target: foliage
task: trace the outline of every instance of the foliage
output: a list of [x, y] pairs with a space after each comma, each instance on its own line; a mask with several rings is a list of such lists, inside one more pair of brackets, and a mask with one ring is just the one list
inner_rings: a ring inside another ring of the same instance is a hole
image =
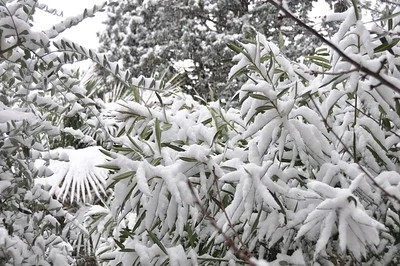
[[[318, 42], [312, 35], [302, 32], [299, 27], [280, 18], [273, 6], [263, 1], [244, 0], [226, 1], [221, 0], [149, 1], [124, 0], [112, 5], [108, 11], [107, 29], [101, 36], [101, 51], [106, 52], [114, 61], [121, 60], [125, 68], [130, 70], [134, 76], [155, 74], [169, 68], [185, 75], [186, 79], [184, 89], [192, 95], [199, 95], [206, 100], [229, 99], [239, 87], [234, 83], [227, 83], [227, 74], [231, 66], [229, 62], [234, 53], [225, 45], [245, 36], [252, 39], [253, 28], [272, 39], [280, 38], [283, 50], [293, 58], [312, 53]], [[302, 17], [305, 21], [310, 22], [307, 15], [312, 8], [313, 1], [301, 1], [289, 0], [288, 4], [291, 10]]]
[[[77, 24], [85, 18], [92, 15], [103, 6], [96, 6], [76, 17], [70, 18], [44, 32], [36, 32], [32, 27], [33, 15], [37, 9], [57, 15], [56, 11], [36, 1], [26, 1], [0, 0], [0, 73], [1, 77], [0, 94], [0, 135], [0, 217], [2, 224], [0, 231], [0, 265], [71, 265], [74, 261], [73, 252], [77, 247], [78, 235], [88, 233], [79, 221], [58, 201], [52, 197], [51, 186], [37, 184], [38, 178], [46, 178], [54, 174], [48, 165], [54, 160], [66, 162], [70, 160], [64, 151], [52, 152], [52, 148], [59, 146], [66, 149], [69, 142], [63, 139], [63, 134], [78, 134], [66, 122], [69, 118], [77, 116], [86, 121], [89, 117], [99, 115], [94, 102], [86, 96], [86, 92], [75, 74], [63, 66], [87, 58], [83, 53], [92, 53], [70, 42], [62, 40], [55, 40], [61, 32]], [[90, 145], [96, 142], [88, 136], [80, 141]], [[38, 160], [45, 162], [37, 166]]]
[[[87, 221], [99, 243], [97, 251], [100, 260], [109, 265], [131, 262], [135, 265], [242, 264], [270, 262], [273, 266], [292, 263], [304, 265], [369, 264], [378, 265], [399, 263], [400, 176], [399, 171], [399, 109], [398, 94], [360, 71], [328, 47], [322, 47], [302, 64], [291, 61], [281, 53], [280, 49], [262, 34], [256, 33], [254, 39], [229, 46], [238, 54], [233, 58], [236, 63], [228, 75], [231, 79], [243, 74], [248, 78], [238, 93], [241, 108], [225, 110], [216, 103], [201, 105], [185, 94], [158, 90], [148, 96], [148, 104], [141, 104], [135, 101], [119, 101], [119, 107], [110, 112], [118, 122], [118, 131], [113, 150], [105, 153], [112, 159], [102, 167], [114, 171], [107, 183], [115, 192], [107, 206], [93, 206]], [[394, 83], [399, 85], [398, 46], [395, 37], [399, 24], [397, 18], [386, 18], [369, 30], [362, 22], [357, 8], [351, 8], [335, 17], [342, 24], [332, 39], [333, 44], [357, 61]]]
[[[323, 46], [301, 63], [288, 59], [278, 46], [261, 32], [249, 30], [253, 37], [229, 44], [235, 64], [226, 74], [232, 81], [239, 77], [244, 81], [237, 95], [239, 108], [227, 109], [218, 102], [199, 102], [180, 90], [180, 75], [164, 75], [158, 80], [143, 77], [135, 78], [102, 55], [65, 39], [55, 40], [59, 33], [81, 21], [104, 6], [97, 6], [44, 32], [34, 32], [30, 24], [35, 9], [52, 10], [33, 1], [0, 1], [1, 70], [0, 139], [0, 215], [4, 226], [0, 230], [0, 263], [6, 265], [85, 265], [100, 263], [104, 265], [214, 265], [361, 264], [376, 265], [399, 264], [400, 206], [399, 142], [400, 110], [399, 95], [383, 83], [399, 84], [399, 47], [397, 35], [400, 21], [397, 15], [386, 16], [367, 27], [355, 2], [345, 12], [329, 17], [342, 23], [330, 42], [349, 57], [342, 56], [330, 47]], [[97, 79], [81, 80], [79, 73], [69, 70], [65, 65], [88, 58], [113, 76], [114, 83], [110, 92], [105, 90]], [[374, 73], [375, 77], [360, 71], [359, 63]], [[151, 0], [139, 7], [156, 8]], [[400, 10], [397, 6], [390, 14], [397, 14]], [[219, 36], [215, 40], [226, 40]]]

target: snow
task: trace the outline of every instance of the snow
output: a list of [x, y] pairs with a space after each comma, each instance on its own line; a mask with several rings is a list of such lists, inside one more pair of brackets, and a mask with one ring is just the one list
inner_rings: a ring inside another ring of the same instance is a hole
[[[93, 191], [97, 197], [101, 197], [99, 193], [105, 193], [103, 187], [106, 181], [106, 176], [107, 170], [96, 167], [105, 162], [105, 155], [99, 151], [99, 147], [89, 147], [77, 150], [67, 149], [60, 149], [56, 150], [51, 153], [44, 153], [44, 159], [52, 159], [50, 162], [49, 168], [54, 174], [48, 177], [35, 179], [35, 182], [39, 184], [51, 184], [52, 186], [50, 193], [65, 201], [68, 196], [70, 201], [75, 200], [75, 196], [77, 201], [86, 201], [92, 198], [92, 194], [86, 194], [86, 191]], [[61, 154], [61, 160], [54, 160]], [[65, 160], [69, 157], [69, 161]], [[41, 163], [39, 160], [37, 164]]]
[[7, 180], [0, 180], [0, 194], [2, 194], [2, 192], [11, 186], [11, 182]]
[[140, 164], [137, 169], [136, 172], [136, 180], [138, 187], [145, 195], [149, 196], [153, 195], [152, 194], [147, 183], [146, 172], [144, 164]]
[[[86, 226], [93, 225], [103, 247], [95, 249], [106, 252], [103, 258], [114, 258], [116, 263], [132, 262], [136, 259], [145, 265], [169, 259], [172, 265], [188, 265], [190, 259], [197, 261], [198, 246], [185, 250], [179, 240], [186, 241], [191, 229], [201, 243], [223, 244], [224, 239], [208, 222], [193, 197], [213, 216], [218, 226], [228, 234], [232, 234], [226, 214], [252, 249], [257, 246], [257, 241], [266, 242], [270, 248], [276, 244], [280, 249], [271, 265], [286, 263], [307, 264], [310, 257], [323, 260], [326, 254], [331, 256], [331, 250], [340, 248], [352, 258], [360, 258], [380, 244], [382, 233], [389, 235], [387, 225], [382, 225], [378, 211], [394, 217], [398, 203], [381, 199], [386, 195], [367, 178], [358, 165], [358, 160], [385, 191], [394, 195], [399, 195], [400, 176], [397, 170], [397, 138], [379, 122], [382, 117], [389, 118], [394, 132], [399, 124], [394, 92], [382, 86], [371, 88], [375, 81], [356, 72], [348, 73], [335, 81], [333, 77], [315, 78], [311, 74], [300, 78], [298, 73], [309, 73], [308, 67], [294, 64], [283, 56], [276, 45], [267, 41], [265, 36], [257, 33], [255, 43], [242, 43], [247, 55], [236, 56], [230, 77], [245, 67], [248, 74], [239, 94], [244, 101], [242, 105], [227, 112], [220, 103], [212, 103], [202, 106], [189, 97], [174, 91], [172, 96], [160, 90], [162, 84], [153, 79], [141, 77], [131, 80], [140, 92], [141, 102], [122, 100], [95, 112], [109, 121], [114, 133], [124, 129], [122, 136], [111, 134], [115, 150], [107, 157], [95, 146], [78, 149], [61, 148], [46, 151], [50, 145], [44, 129], [50, 129], [57, 133], [50, 121], [44, 121], [38, 130], [36, 113], [0, 103], [0, 120], [4, 143], [0, 144], [3, 154], [9, 152], [5, 147], [38, 149], [31, 154], [36, 160], [21, 160], [7, 172], [0, 174], [0, 192], [6, 192], [11, 185], [12, 174], [20, 169], [36, 170], [40, 177], [35, 180], [36, 186], [24, 194], [24, 201], [40, 200], [48, 202], [48, 210], [52, 213], [63, 215], [86, 234], [88, 230], [73, 216], [65, 212], [61, 203], [53, 199], [52, 195], [64, 201], [90, 204], [98, 200], [104, 206], [91, 206], [86, 213]], [[345, 52], [359, 53], [353, 57], [377, 71], [383, 57], [374, 57], [371, 35], [361, 22], [357, 22], [351, 10], [330, 18], [344, 21], [334, 40]], [[65, 98], [71, 102], [69, 116], [83, 111], [92, 102], [85, 98], [86, 90], [73, 79], [64, 84], [72, 88]], [[26, 97], [27, 106], [36, 104], [59, 111], [65, 108], [48, 95], [40, 93], [38, 84], [33, 90], [23, 87], [17, 91]], [[38, 240], [35, 252], [47, 245], [61, 248], [48, 251], [50, 263], [66, 264], [66, 258], [60, 250], [70, 251], [59, 236], [50, 233], [45, 243]], [[97, 142], [82, 130], [65, 127], [58, 130], [94, 146]], [[285, 249], [295, 241], [302, 244], [300, 237], [317, 244], [304, 253], [299, 248], [289, 257]], [[52, 38], [67, 28], [64, 23], [77, 23], [83, 16], [76, 16], [57, 25], [47, 33]], [[332, 72], [350, 70], [349, 64], [332, 55]], [[140, 218], [144, 220], [126, 239], [123, 233], [126, 227], [132, 230]], [[55, 226], [60, 222], [52, 216], [41, 213], [45, 220]], [[233, 265], [235, 256], [231, 250], [222, 254]], [[118, 241], [136, 252], [119, 252]], [[391, 68], [385, 68], [391, 81], [399, 83]], [[28, 33], [47, 43], [50, 39], [34, 32]], [[41, 145], [33, 145], [38, 134], [45, 139]], [[111, 198], [104, 198], [106, 185], [110, 185]], [[154, 89], [162, 96], [163, 104], [155, 97]], [[258, 112], [265, 104], [271, 104], [271, 109]], [[267, 55], [274, 59], [263, 63], [261, 58]], [[349, 105], [346, 101], [357, 104], [362, 112]], [[18, 134], [12, 135], [19, 126], [26, 126]], [[50, 189], [48, 193], [38, 188], [41, 184]], [[0, 242], [4, 242], [4, 230], [0, 229]], [[162, 46], [154, 46], [154, 53], [161, 52]], [[64, 40], [56, 42], [60, 45], [74, 43]], [[112, 174], [98, 165], [113, 168]], [[384, 220], [395, 225], [396, 217]], [[9, 253], [18, 255], [19, 249], [10, 249]], [[43, 116], [43, 120], [52, 118], [48, 111]], [[87, 49], [77, 46], [76, 50], [87, 53]], [[91, 219], [97, 216], [102, 217], [91, 225]], [[110, 64], [109, 69], [115, 72], [117, 66]], [[23, 59], [20, 53], [10, 59]], [[9, 211], [2, 215], [7, 218], [13, 214]], [[317, 106], [312, 104], [309, 97], [314, 97]], [[339, 241], [330, 241], [337, 233]], [[265, 254], [265, 248], [260, 246], [260, 254]], [[356, 46], [356, 41], [361, 41], [364, 45]], [[133, 17], [131, 21], [142, 22], [137, 18]], [[354, 158], [347, 150], [355, 151]], [[388, 244], [392, 237], [384, 237]], [[189, 182], [196, 192], [190, 191]], [[7, 46], [16, 41], [11, 38]], [[255, 263], [268, 264], [254, 259]], [[159, 241], [155, 241], [150, 229]], [[15, 192], [23, 193], [22, 187]], [[26, 77], [23, 82], [32, 82]]]
[[0, 110], [0, 123], [6, 123], [10, 121], [15, 121], [26, 120], [32, 123], [36, 120], [36, 117], [31, 113], [20, 111], [16, 109], [2, 109], [4, 110]]

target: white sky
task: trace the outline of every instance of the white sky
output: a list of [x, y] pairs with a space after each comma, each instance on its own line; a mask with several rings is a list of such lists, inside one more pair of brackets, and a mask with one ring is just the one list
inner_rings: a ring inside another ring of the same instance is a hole
[[[39, 0], [39, 2], [47, 5], [51, 8], [57, 9], [59, 13], [63, 10], [63, 17], [60, 17], [43, 12], [39, 9], [34, 16], [35, 22], [35, 28], [45, 30], [57, 23], [68, 17], [77, 15], [83, 13], [85, 8], [91, 8], [96, 4], [101, 4], [104, 0]], [[98, 38], [96, 33], [105, 29], [105, 25], [101, 23], [106, 19], [106, 12], [98, 12], [94, 18], [88, 18], [76, 26], [65, 31], [62, 36], [87, 48], [97, 48], [99, 45]]]
[[314, 2], [313, 5], [314, 8], [313, 9], [309, 14], [311, 18], [319, 19], [324, 16], [327, 15], [330, 10], [330, 8], [328, 4], [323, 0], [318, 0], [318, 2]]

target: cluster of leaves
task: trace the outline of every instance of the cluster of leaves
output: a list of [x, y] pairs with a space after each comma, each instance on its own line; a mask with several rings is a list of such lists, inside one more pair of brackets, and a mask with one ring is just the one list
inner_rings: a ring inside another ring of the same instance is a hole
[[361, 64], [390, 82], [397, 84], [400, 77], [398, 61], [399, 48], [397, 44], [396, 31], [400, 26], [397, 16], [383, 19], [371, 29], [365, 27], [356, 4], [353, 8], [334, 17], [342, 23], [331, 43], [349, 55], [351, 62], [324, 46], [313, 56], [308, 57], [304, 64], [291, 61], [281, 53], [280, 49], [259, 32], [254, 40], [230, 46], [237, 54], [233, 60], [238, 62], [229, 73], [230, 78], [245, 74], [247, 80], [238, 92], [240, 109], [225, 110], [216, 103], [201, 105], [187, 95], [159, 89], [147, 95], [147, 101], [120, 101], [119, 106], [109, 113], [117, 122], [118, 127], [113, 149], [105, 152], [111, 159], [103, 167], [113, 172], [106, 184], [115, 191], [107, 206], [93, 206], [86, 219], [97, 245], [98, 258], [108, 265], [131, 263], [135, 265], [242, 264], [262, 264], [267, 260], [277, 265], [282, 263], [332, 265], [348, 263], [365, 263], [378, 265], [399, 263], [400, 203], [399, 144], [400, 108], [398, 94], [372, 77], [363, 73], [353, 65]]

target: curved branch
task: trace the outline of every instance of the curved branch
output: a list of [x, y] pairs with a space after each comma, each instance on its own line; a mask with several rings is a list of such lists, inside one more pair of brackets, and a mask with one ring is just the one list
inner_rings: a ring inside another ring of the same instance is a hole
[[355, 67], [360, 71], [368, 75], [373, 77], [378, 80], [380, 84], [376, 86], [385, 85], [394, 91], [400, 94], [400, 88], [385, 78], [380, 75], [379, 72], [375, 72], [354, 60], [333, 43], [325, 38], [314, 29], [306, 24], [300, 19], [298, 18], [283, 6], [282, 0], [281, 1], [273, 0], [266, 0], [273, 5], [282, 12], [284, 16], [293, 20], [299, 25], [304, 28], [334, 50], [336, 52], [345, 60]]

